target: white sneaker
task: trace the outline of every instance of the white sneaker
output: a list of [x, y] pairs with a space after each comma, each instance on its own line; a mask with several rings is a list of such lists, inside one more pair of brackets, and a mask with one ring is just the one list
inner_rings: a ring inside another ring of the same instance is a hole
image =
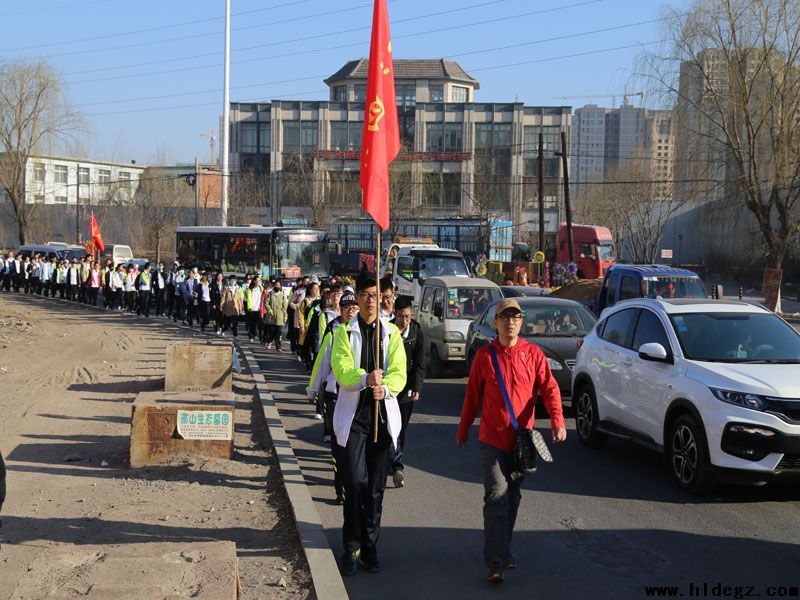
[[326, 443], [330, 443], [331, 439], [331, 437], [329, 434], [325, 434], [323, 437], [323, 442]]
[[270, 350], [274, 349], [273, 348], [273, 344], [274, 343], [270, 342], [266, 344], [266, 348]]
[[314, 419], [317, 420], [322, 420], [323, 418], [322, 414], [316, 413]]

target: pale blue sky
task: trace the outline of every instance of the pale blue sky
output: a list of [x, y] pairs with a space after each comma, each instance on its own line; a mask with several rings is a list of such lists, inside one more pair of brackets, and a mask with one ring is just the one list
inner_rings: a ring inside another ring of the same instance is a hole
[[[174, 162], [208, 161], [209, 147], [199, 134], [217, 129], [222, 107], [224, 0], [33, 0], [26, 3], [0, 2], [0, 61], [24, 57], [48, 59], [63, 75], [70, 100], [86, 115], [91, 128], [83, 154], [101, 160], [150, 162], [159, 154]], [[641, 44], [652, 43], [660, 38], [659, 18], [661, 2], [641, 0], [390, 0], [389, 9], [395, 58], [453, 58], [481, 83], [475, 100], [534, 104], [579, 106], [588, 102], [610, 105], [611, 98], [563, 100], [554, 97], [618, 92], [625, 86]], [[372, 0], [232, 0], [232, 31], [231, 100], [248, 101], [286, 98], [328, 99], [322, 79], [336, 71], [347, 60], [367, 55]], [[687, 0], [672, 0], [682, 6]]]

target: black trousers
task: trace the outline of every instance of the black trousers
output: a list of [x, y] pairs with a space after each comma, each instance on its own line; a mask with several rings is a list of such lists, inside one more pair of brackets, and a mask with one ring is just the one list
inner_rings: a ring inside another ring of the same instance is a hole
[[249, 337], [260, 341], [263, 336], [263, 320], [259, 311], [248, 311], [246, 315], [246, 319], [248, 335]]
[[171, 284], [166, 284], [165, 308], [165, 312], [168, 317], [172, 315], [175, 299], [175, 286]]
[[372, 441], [373, 432], [363, 431], [357, 427], [351, 428], [346, 447], [335, 445], [335, 455], [337, 467], [341, 472], [345, 498], [343, 508], [344, 517], [343, 534], [344, 551], [353, 553], [360, 548], [362, 558], [368, 561], [377, 560], [376, 546], [379, 538], [383, 498], [387, 473], [388, 457], [391, 441], [385, 425], [381, 425], [377, 444]]
[[281, 349], [282, 343], [282, 326], [273, 324], [266, 324], [266, 341], [270, 343], [274, 342], [276, 349]]
[[149, 306], [150, 290], [140, 290], [138, 293], [138, 298], [137, 315], [143, 315], [149, 318], [149, 313], [150, 309]]
[[88, 297], [87, 302], [93, 306], [97, 306], [97, 300], [99, 288], [93, 287], [88, 287]]
[[228, 328], [232, 329], [233, 335], [234, 337], [238, 337], [238, 329], [239, 315], [234, 315], [232, 316], [224, 316], [223, 321], [222, 332], [225, 332]]
[[336, 405], [337, 395], [327, 391], [323, 391], [323, 410], [325, 433], [331, 436], [331, 443], [332, 462], [334, 474], [334, 482], [335, 492], [337, 497], [343, 497], [344, 490], [341, 471], [337, 464], [336, 455], [336, 449], [337, 443], [333, 431], [333, 415]]
[[410, 401], [399, 403], [400, 412], [402, 421], [402, 427], [399, 435], [397, 447], [391, 450], [390, 455], [390, 460], [392, 471], [402, 470], [404, 466], [403, 460], [404, 454], [406, 433], [413, 411], [415, 402]]
[[179, 295], [174, 295], [173, 298], [171, 313], [174, 322], [179, 319], [183, 320], [183, 306], [184, 304], [183, 297]]
[[164, 311], [164, 288], [156, 288], [154, 291], [154, 295], [156, 316], [162, 315]]
[[185, 316], [185, 322], [190, 326], [192, 326], [195, 320], [199, 320], [197, 315], [198, 309], [198, 305], [196, 305], [194, 299], [187, 301], [184, 298]]
[[201, 331], [204, 331], [206, 326], [210, 323], [211, 301], [203, 301], [201, 300], [198, 305], [198, 320], [200, 324]]
[[78, 297], [79, 286], [76, 284], [68, 284], [68, 298], [66, 299], [73, 301], [77, 301]]

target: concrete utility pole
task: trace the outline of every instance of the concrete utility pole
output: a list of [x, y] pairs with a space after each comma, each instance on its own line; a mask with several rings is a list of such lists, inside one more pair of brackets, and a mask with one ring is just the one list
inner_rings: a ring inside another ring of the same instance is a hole
[[194, 221], [194, 225], [197, 226], [199, 225], [199, 197], [200, 177], [199, 166], [197, 157], [195, 157], [195, 177], [194, 190], [195, 202]]
[[566, 136], [566, 132], [561, 130], [561, 154], [563, 169], [565, 210], [567, 233], [567, 238], [569, 249], [569, 258], [570, 262], [575, 262], [572, 226], [572, 217], [569, 192], [569, 184], [568, 161]]
[[543, 174], [544, 168], [543, 145], [543, 132], [538, 133], [538, 199], [539, 221], [539, 250], [546, 254], [545, 241], [544, 204], [544, 195]]
[[222, 138], [222, 182], [221, 205], [221, 226], [227, 226], [228, 206], [229, 168], [229, 131], [230, 113], [229, 90], [230, 58], [230, 0], [225, 0], [225, 31], [224, 54], [224, 86], [223, 129], [219, 130]]
[[81, 168], [79, 163], [76, 168], [76, 182], [77, 180], [76, 189], [76, 244], [80, 246], [80, 216], [79, 212], [80, 196], [80, 172]]

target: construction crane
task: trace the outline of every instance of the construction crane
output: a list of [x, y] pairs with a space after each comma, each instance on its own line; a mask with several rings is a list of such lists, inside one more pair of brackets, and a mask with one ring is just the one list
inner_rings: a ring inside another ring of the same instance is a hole
[[623, 99], [623, 105], [629, 105], [629, 98], [633, 96], [638, 96], [640, 99], [640, 107], [642, 103], [645, 93], [640, 91], [631, 93], [626, 90], [622, 93], [609, 93], [593, 95], [580, 95], [560, 97], [555, 97], [552, 99], [563, 100], [588, 99], [599, 98], [606, 98], [610, 97], [612, 100], [612, 108], [616, 108], [616, 98], [621, 96]]

